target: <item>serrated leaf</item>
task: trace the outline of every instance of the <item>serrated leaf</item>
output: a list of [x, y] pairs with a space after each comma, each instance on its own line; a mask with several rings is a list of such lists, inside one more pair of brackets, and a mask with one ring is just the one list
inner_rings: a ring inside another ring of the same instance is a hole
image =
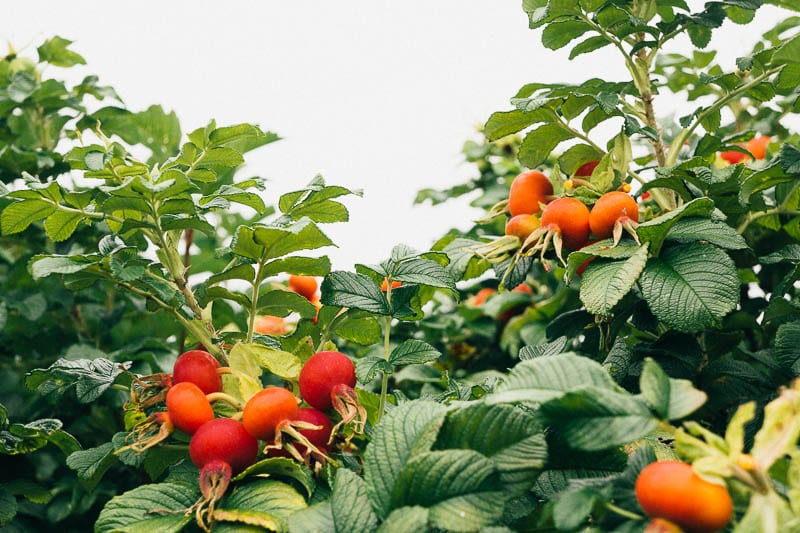
[[420, 506], [414, 506], [412, 507], [403, 507], [393, 510], [377, 530], [377, 533], [418, 533], [427, 529], [429, 520], [429, 510]]
[[359, 382], [363, 384], [369, 383], [379, 374], [391, 374], [395, 371], [393, 365], [387, 361], [381, 358], [373, 356], [368, 356], [358, 359], [356, 362], [356, 376]]
[[106, 443], [101, 446], [85, 450], [77, 451], [67, 457], [66, 463], [69, 468], [76, 471], [79, 478], [88, 491], [92, 491], [97, 485], [107, 471], [118, 460], [114, 454], [114, 447], [112, 443]]
[[573, 489], [559, 495], [555, 503], [553, 510], [553, 518], [555, 526], [560, 530], [568, 531], [577, 529], [590, 515], [597, 498], [596, 491], [589, 489]]
[[4, 488], [0, 486], [0, 528], [11, 522], [16, 514], [18, 508], [16, 498]]
[[83, 403], [89, 403], [94, 401], [113, 384], [131, 363], [117, 363], [107, 359], [98, 358], [93, 360], [83, 359], [72, 360], [60, 359], [45, 369], [36, 369], [27, 374], [25, 381], [27, 387], [44, 395], [52, 393], [59, 395], [63, 394], [67, 389], [74, 387], [78, 400]]
[[428, 507], [431, 525], [450, 531], [467, 532], [495, 522], [502, 514], [503, 504], [507, 498], [500, 489], [492, 462], [477, 452], [467, 450], [428, 451], [411, 457], [401, 471], [392, 495], [393, 508], [418, 505]]
[[793, 63], [800, 63], [800, 35], [796, 35], [781, 44], [779, 48], [775, 52], [772, 57], [772, 65], [779, 65]]
[[305, 533], [313, 531], [315, 533], [336, 533], [336, 531], [333, 520], [331, 504], [329, 500], [312, 505], [305, 509], [300, 510], [292, 514], [289, 518], [288, 524], [290, 533]]
[[382, 328], [377, 318], [369, 316], [359, 317], [345, 316], [344, 318], [336, 321], [332, 326], [331, 331], [340, 337], [356, 344], [367, 345], [380, 341], [382, 334]]
[[571, 20], [567, 20], [562, 22], [555, 22], [547, 25], [542, 34], [542, 44], [547, 48], [554, 50], [560, 49], [568, 44], [573, 40], [586, 34], [591, 29], [589, 25], [582, 21]]
[[321, 302], [326, 305], [359, 309], [382, 315], [389, 315], [391, 310], [384, 294], [372, 279], [365, 275], [361, 274], [343, 271], [335, 271], [328, 274], [321, 285]]
[[366, 484], [363, 479], [353, 472], [345, 468], [339, 468], [336, 473], [331, 500], [334, 521], [337, 531], [373, 531], [377, 527], [378, 521], [377, 517], [373, 511], [368, 497]]
[[24, 231], [32, 223], [45, 218], [55, 213], [57, 208], [51, 203], [47, 201], [38, 199], [29, 199], [12, 203], [4, 208], [0, 217], [0, 226], [3, 235], [10, 235]]
[[232, 481], [239, 481], [252, 476], [276, 477], [277, 478], [293, 480], [300, 484], [305, 490], [308, 497], [311, 497], [316, 486], [313, 474], [308, 468], [289, 458], [277, 457], [273, 457], [259, 461], [248, 467], [240, 473], [233, 477]]
[[220, 522], [229, 522], [259, 526], [270, 531], [283, 531], [287, 529], [289, 516], [295, 512], [307, 508], [306, 502], [302, 495], [290, 485], [280, 481], [267, 479], [252, 481], [246, 484], [237, 486], [223, 504], [214, 512], [214, 519]]
[[[123, 532], [128, 533], [151, 533], [155, 531], [162, 533], [177, 533], [193, 519], [191, 514], [185, 513], [197, 500], [200, 495], [198, 490], [187, 486], [169, 483], [160, 483], [141, 486], [113, 498], [105, 505], [94, 526], [95, 533]], [[164, 511], [172, 511], [165, 515]]]
[[616, 305], [625, 295], [629, 293], [636, 283], [647, 262], [648, 246], [646, 242], [629, 258], [619, 261], [594, 261], [588, 265], [581, 281], [580, 297], [588, 312], [600, 316], [609, 316]]
[[533, 346], [525, 346], [521, 348], [518, 354], [518, 358], [522, 361], [543, 357], [558, 355], [565, 352], [568, 343], [568, 339], [565, 335], [553, 340], [553, 341]]
[[536, 422], [533, 415], [515, 406], [503, 404], [491, 405], [472, 402], [465, 407], [454, 411], [448, 414], [438, 436], [434, 448], [439, 450], [466, 449], [475, 450], [490, 459], [499, 473], [505, 491], [509, 494], [521, 494], [528, 491], [544, 466], [547, 458], [547, 445], [544, 432]]
[[640, 278], [641, 292], [653, 314], [668, 326], [683, 332], [697, 332], [716, 323], [736, 307], [739, 301], [739, 279], [734, 263], [726, 253], [714, 246], [695, 243], [668, 248], [659, 258], [650, 259]]
[[574, 46], [570, 52], [569, 59], [571, 60], [582, 54], [591, 52], [611, 44], [611, 41], [602, 36], [592, 36]]
[[412, 339], [409, 339], [404, 341], [392, 351], [389, 360], [392, 365], [399, 366], [413, 364], [423, 364], [429, 362], [438, 360], [441, 354], [438, 350], [426, 342]]
[[688, 217], [677, 221], [670, 229], [666, 236], [666, 240], [686, 243], [687, 242], [705, 241], [725, 249], [739, 250], [748, 248], [747, 242], [734, 228], [722, 222], [717, 222], [703, 217]]
[[527, 111], [514, 110], [506, 112], [494, 112], [484, 126], [484, 133], [489, 141], [494, 141], [511, 134], [519, 132], [536, 123], [550, 121], [552, 117], [549, 112], [543, 110]]
[[292, 291], [279, 289], [264, 292], [260, 294], [257, 304], [257, 310], [263, 314], [275, 316], [285, 316], [292, 312], [297, 312], [304, 318], [313, 318], [316, 314], [316, 308], [303, 296]]
[[47, 234], [50, 239], [55, 242], [60, 242], [69, 238], [75, 231], [80, 223], [83, 219], [83, 214], [64, 211], [57, 211], [46, 218], [44, 225]]
[[589, 451], [603, 450], [628, 443], [643, 437], [656, 428], [657, 420], [651, 415], [647, 405], [626, 393], [622, 393], [607, 389], [587, 386], [583, 389], [567, 393], [559, 398], [544, 403], [541, 407], [541, 412], [552, 427], [562, 435], [572, 448]]
[[299, 373], [302, 366], [299, 358], [292, 353], [268, 347], [261, 344], [253, 343], [249, 344], [243, 343], [237, 343], [231, 351], [231, 357], [236, 349], [236, 357], [241, 357], [249, 361], [257, 362], [259, 366], [266, 369], [275, 375], [286, 380], [294, 381], [299, 377]]
[[407, 283], [414, 283], [453, 290], [455, 290], [455, 281], [443, 266], [433, 260], [418, 258], [411, 258], [400, 261], [392, 273], [392, 279]]
[[297, 251], [315, 249], [332, 245], [332, 241], [318, 228], [314, 222], [306, 217], [285, 227], [263, 226], [253, 226], [253, 239], [255, 243], [265, 248], [264, 258], [278, 258]]
[[570, 353], [566, 353], [556, 356], [538, 358], [520, 362], [513, 368], [504, 382], [498, 385], [494, 393], [486, 397], [487, 403], [534, 402], [539, 403], [563, 396], [567, 392], [586, 386], [611, 390], [615, 390], [616, 385], [603, 367], [598, 363], [590, 359]]
[[328, 274], [331, 267], [330, 260], [327, 256], [317, 257], [311, 257], [292, 256], [271, 261], [264, 265], [262, 272], [262, 276], [266, 277], [284, 273], [309, 276], [324, 276]]
[[789, 322], [779, 326], [775, 335], [774, 343], [776, 356], [782, 367], [791, 371], [793, 375], [800, 375], [800, 322]]
[[521, 164], [529, 168], [534, 168], [543, 163], [554, 149], [562, 142], [573, 138], [572, 134], [566, 131], [557, 124], [545, 124], [529, 132], [525, 137], [519, 149], [518, 158]]
[[660, 417], [665, 418], [667, 414], [670, 397], [670, 389], [669, 378], [665, 372], [661, 369], [655, 361], [650, 358], [646, 358], [644, 363], [640, 380], [640, 389], [642, 395], [650, 406]]
[[367, 446], [364, 458], [364, 474], [369, 497], [379, 518], [385, 518], [392, 509], [391, 501], [394, 488], [401, 470], [420, 444], [420, 441], [427, 441], [429, 446], [433, 443], [429, 434], [424, 431], [431, 422], [444, 418], [445, 407], [435, 402], [418, 400], [402, 404], [385, 415], [375, 429], [372, 440]]
[[80, 54], [68, 49], [72, 41], [56, 36], [49, 39], [37, 48], [40, 62], [47, 62], [55, 66], [64, 67], [70, 67], [79, 64], [86, 64], [85, 60]]
[[699, 198], [686, 203], [677, 209], [638, 225], [637, 233], [641, 241], [650, 243], [650, 253], [656, 256], [660, 253], [663, 243], [670, 229], [676, 222], [685, 217], [709, 217], [714, 207], [713, 201], [708, 198]]
[[101, 259], [99, 256], [70, 256], [48, 255], [38, 255], [33, 257], [29, 263], [29, 270], [33, 279], [39, 279], [54, 274], [70, 274], [75, 273], [90, 267]]
[[586, 261], [593, 258], [601, 258], [614, 260], [619, 259], [627, 259], [640, 252], [641, 247], [631, 240], [625, 239], [621, 241], [618, 245], [614, 246], [612, 239], [606, 239], [584, 247], [571, 253], [567, 259], [567, 265], [566, 280], [571, 279], [579, 267]]

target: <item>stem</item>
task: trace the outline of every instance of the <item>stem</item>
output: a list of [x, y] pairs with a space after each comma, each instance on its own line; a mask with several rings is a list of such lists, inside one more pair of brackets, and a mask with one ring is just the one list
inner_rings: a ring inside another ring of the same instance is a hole
[[257, 312], [260, 287], [262, 280], [264, 262], [259, 260], [255, 278], [252, 285], [251, 306], [249, 310], [247, 335], [246, 340], [247, 344], [252, 343], [254, 332], [255, 321]]
[[788, 215], [800, 216], [800, 211], [796, 210], [788, 210], [782, 205], [763, 211], [754, 213], [750, 212], [737, 229], [738, 234], [742, 234], [752, 222], [761, 218], [773, 215], [779, 215], [783, 214]]
[[642, 520], [643, 518], [642, 516], [627, 510], [621, 508], [614, 504], [607, 502], [605, 505], [607, 509], [621, 516], [634, 520]]
[[[376, 423], [380, 421], [385, 409], [386, 398], [388, 393], [388, 387], [389, 375], [383, 372], [382, 376], [380, 398], [379, 407], [376, 419]], [[385, 317], [384, 328], [384, 360], [388, 362], [390, 357], [390, 339], [391, 323], [392, 317], [389, 315]], [[387, 289], [386, 294], [387, 302], [391, 303], [392, 280], [389, 276], [387, 279]]]
[[680, 132], [673, 141], [665, 162], [666, 166], [674, 166], [676, 162], [681, 147], [706, 117], [728, 104], [733, 99], [757, 85], [782, 69], [783, 65], [770, 69], [757, 76], [747, 83], [738, 87], [721, 98], [698, 114], [692, 124]]
[[125, 222], [125, 220], [105, 213], [86, 211], [83, 209], [79, 209], [66, 206], [60, 203], [45, 197], [40, 198], [51, 204], [61, 211], [80, 214], [84, 217], [99, 220], [109, 220], [121, 224]]

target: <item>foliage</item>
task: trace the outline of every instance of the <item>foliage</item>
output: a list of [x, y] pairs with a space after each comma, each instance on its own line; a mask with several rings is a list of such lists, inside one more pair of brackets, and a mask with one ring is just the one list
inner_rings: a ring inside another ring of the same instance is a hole
[[[214, 121], [183, 136], [176, 117], [156, 106], [139, 113], [125, 109], [116, 93], [90, 76], [74, 87], [42, 76], [42, 65], [69, 68], [85, 61], [58, 36], [38, 47], [38, 62], [9, 53], [0, 64], [0, 228], [2, 232], [0, 327], [4, 383], [0, 411], [0, 455], [18, 461], [0, 477], [0, 526], [108, 531], [192, 529], [290, 531], [641, 531], [648, 522], [633, 493], [639, 471], [658, 458], [683, 458], [704, 478], [726, 486], [737, 504], [731, 531], [791, 531], [798, 528], [798, 304], [800, 139], [785, 119], [800, 110], [800, 17], [787, 16], [733, 67], [716, 64], [714, 51], [706, 51], [712, 32], [726, 21], [747, 25], [763, 2], [756, 0], [710, 2], [694, 13], [682, 1], [642, 0], [627, 2], [524, 0], [522, 8], [547, 49], [571, 47], [570, 58], [606, 47], [617, 49], [631, 79], [619, 82], [595, 78], [576, 85], [536, 82], [525, 85], [511, 99], [512, 109], [493, 113], [483, 128], [486, 141], [465, 143], [464, 153], [479, 175], [449, 190], [421, 190], [416, 201], [438, 203], [467, 194], [487, 213], [467, 232], [450, 231], [426, 252], [398, 244], [382, 263], [335, 271], [320, 250], [333, 245], [322, 225], [348, 221], [345, 197], [360, 194], [315, 177], [307, 186], [282, 196], [274, 208], [263, 203], [263, 180], [238, 173], [247, 152], [278, 140], [277, 135], [250, 124], [218, 126]], [[281, 442], [264, 442], [256, 462], [221, 481], [189, 461], [190, 436], [161, 421], [175, 356], [195, 345], [209, 351], [223, 367], [222, 391], [209, 394], [217, 418], [237, 418], [245, 402], [270, 384], [296, 390], [301, 367], [316, 351], [341, 350], [352, 356], [359, 387], [334, 399], [336, 426], [327, 453], [287, 459], [271, 453]], [[524, 167], [546, 170], [556, 197], [572, 197], [589, 207], [610, 190], [635, 191], [639, 216], [620, 222], [616, 237], [563, 251], [562, 228], [542, 227], [526, 238], [504, 234], [509, 186]], [[665, 119], [656, 114], [657, 93], [676, 92], [693, 106], [683, 117]], [[319, 299], [295, 294], [283, 282], [287, 274], [323, 277]], [[688, 57], [668, 51], [673, 40], [685, 34], [695, 48]], [[256, 324], [266, 314], [287, 328], [264, 333]], [[595, 140], [602, 122], [614, 129], [605, 143]], [[771, 136], [764, 154], [757, 153], [751, 140]], [[727, 151], [747, 156], [729, 165]]]

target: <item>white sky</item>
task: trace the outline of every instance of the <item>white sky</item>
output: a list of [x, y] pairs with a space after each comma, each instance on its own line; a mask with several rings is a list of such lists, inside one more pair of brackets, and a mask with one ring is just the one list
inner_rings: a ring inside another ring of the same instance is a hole
[[[56, 34], [76, 42], [71, 48], [85, 56], [89, 66], [79, 74], [98, 73], [101, 83], [114, 86], [132, 111], [157, 103], [177, 112], [185, 133], [215, 118], [220, 125], [251, 121], [285, 138], [248, 155], [244, 173], [269, 178], [267, 198], [274, 202], [280, 193], [296, 189], [320, 172], [329, 183], [364, 189], [364, 198], [347, 199], [352, 221], [325, 228], [339, 248], [328, 252], [336, 269], [351, 269], [354, 262], [373, 263], [385, 257], [394, 244], [402, 242], [425, 250], [450, 227], [468, 227], [477, 213], [464, 200], [435, 207], [411, 207], [417, 190], [427, 187], [442, 188], [464, 181], [476, 171], [461, 162], [460, 147], [494, 111], [511, 109], [507, 101], [526, 82], [578, 82], [593, 76], [622, 80], [626, 76], [618, 56], [609, 48], [568, 61], [568, 47], [555, 53], [540, 46], [540, 31], [530, 31], [520, 1], [428, 0], [256, 1], [138, 1], [133, 4], [94, 0], [72, 2], [29, 0], [5, 8], [0, 24], [0, 37], [31, 54], [44, 39]], [[712, 47], [718, 48], [722, 64], [731, 68], [736, 57], [748, 53], [757, 37], [786, 14], [767, 5], [748, 29], [730, 24], [716, 31]], [[656, 99], [656, 108], [661, 116], [671, 112], [669, 101]], [[595, 140], [604, 145], [607, 139], [597, 134]]]

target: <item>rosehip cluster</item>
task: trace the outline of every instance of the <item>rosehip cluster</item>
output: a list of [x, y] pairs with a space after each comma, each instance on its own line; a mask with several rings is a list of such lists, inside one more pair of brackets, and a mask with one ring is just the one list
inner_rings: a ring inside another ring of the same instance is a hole
[[[299, 378], [299, 388], [302, 398], [310, 407], [300, 407], [301, 400], [285, 387], [269, 386], [252, 396], [244, 405], [223, 392], [222, 374], [230, 373], [230, 369], [221, 366], [210, 353], [200, 350], [192, 350], [181, 355], [175, 363], [166, 395], [166, 411], [157, 411], [134, 429], [135, 443], [127, 448], [141, 452], [163, 441], [176, 429], [191, 436], [188, 455], [200, 471], [199, 482], [202, 498], [194, 507], [198, 526], [207, 530], [212, 519], [215, 505], [226, 491], [232, 476], [243, 471], [255, 462], [259, 454], [259, 441], [265, 442], [264, 453], [269, 456], [290, 457], [318, 469], [327, 461], [333, 462], [328, 455], [339, 430], [349, 424], [354, 429], [343, 441], [347, 446], [353, 434], [362, 431], [367, 416], [353, 388], [356, 382], [354, 365], [346, 355], [335, 351], [323, 351], [312, 356], [302, 368]], [[230, 418], [216, 417], [212, 404], [218, 401], [228, 402], [236, 411]], [[324, 411], [336, 411], [342, 419], [335, 425]]]
[[[576, 250], [588, 245], [592, 236], [597, 240], [613, 237], [615, 247], [626, 230], [638, 243], [636, 232], [639, 215], [638, 204], [629, 194], [630, 186], [625, 184], [619, 190], [607, 192], [596, 201], [590, 210], [583, 200], [573, 196], [553, 196], [553, 186], [548, 177], [540, 171], [533, 170], [520, 173], [512, 182], [507, 202], [499, 204], [491, 212], [499, 213], [503, 205], [510, 216], [505, 227], [505, 237], [477, 250], [485, 259], [503, 261], [512, 250], [527, 255], [539, 253], [542, 259], [551, 247], [563, 264], [563, 250]], [[595, 172], [598, 161], [584, 163], [565, 184], [567, 192], [577, 185], [591, 186], [591, 182], [586, 180]], [[549, 268], [545, 261], [545, 269]]]

